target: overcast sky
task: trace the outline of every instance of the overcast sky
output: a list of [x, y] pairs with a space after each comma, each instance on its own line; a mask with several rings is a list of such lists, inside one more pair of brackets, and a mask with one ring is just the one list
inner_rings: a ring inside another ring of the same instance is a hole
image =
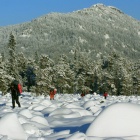
[[119, 9], [125, 13], [125, 14], [129, 15], [138, 20], [140, 20], [140, 0], [0, 0], [0, 26], [4, 26], [22, 23], [25, 22], [30, 21], [43, 15], [53, 12], [58, 12], [65, 13], [83, 9], [83, 8], [87, 8], [93, 5], [98, 3], [102, 3], [107, 6], [113, 6]]

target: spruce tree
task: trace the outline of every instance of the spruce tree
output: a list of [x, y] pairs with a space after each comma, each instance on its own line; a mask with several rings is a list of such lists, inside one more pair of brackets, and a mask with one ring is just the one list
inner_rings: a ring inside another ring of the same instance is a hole
[[39, 64], [36, 68], [35, 66], [36, 83], [36, 88], [35, 90], [38, 96], [40, 94], [45, 94], [45, 95], [49, 93], [50, 88], [54, 86], [53, 84], [52, 86], [52, 69], [53, 61], [46, 55], [41, 55], [39, 61], [38, 65]]
[[121, 57], [117, 54], [114, 52], [113, 52], [108, 56], [107, 61], [108, 62], [107, 67], [103, 68], [103, 72], [102, 83], [103, 87], [102, 88], [107, 91], [111, 93], [109, 94], [120, 95], [128, 95], [132, 94], [132, 78], [131, 71], [132, 73], [131, 67], [131, 63], [127, 60]]
[[57, 64], [54, 66], [55, 72], [54, 79], [55, 83], [57, 83], [57, 85], [56, 85], [59, 93], [71, 93], [75, 91], [73, 91], [74, 89], [74, 73], [70, 67], [70, 64], [68, 63], [68, 59], [66, 55], [61, 55], [59, 59]]
[[18, 80], [19, 80], [20, 75], [19, 77], [19, 75], [17, 63], [16, 56], [16, 41], [14, 35], [11, 33], [10, 35], [8, 44], [9, 52], [8, 67], [8, 71], [9, 75], [10, 75]]
[[24, 65], [23, 70], [23, 74], [22, 79], [23, 77], [24, 86], [27, 86], [27, 91], [30, 92], [35, 92], [36, 81], [36, 77], [35, 70], [37, 67], [37, 66], [34, 59], [33, 58], [29, 58], [27, 59], [23, 57], [22, 58], [24, 63], [23, 67]]
[[73, 60], [72, 68], [75, 73], [75, 88], [76, 92], [80, 92], [83, 91], [88, 93], [89, 91], [93, 90], [93, 82], [94, 74], [93, 69], [94, 65], [92, 61], [90, 59], [90, 52], [86, 52], [84, 49], [83, 51], [79, 48], [75, 48], [74, 51], [74, 62]]
[[6, 74], [5, 63], [2, 58], [2, 56], [0, 53], [0, 92], [1, 90], [2, 94], [6, 94], [7, 90], [9, 87], [10, 82], [12, 79], [13, 78], [9, 75], [8, 74], [7, 72]]
[[135, 63], [134, 64], [132, 67], [132, 71], [133, 85], [133, 94], [136, 95], [140, 95], [140, 60], [139, 60]]
[[19, 77], [21, 85], [22, 83], [23, 89], [24, 90], [26, 90], [26, 87], [24, 87], [28, 85], [26, 84], [27, 82], [27, 78], [26, 73], [28, 66], [27, 67], [28, 61], [27, 57], [26, 59], [23, 53], [21, 52], [16, 55], [17, 65], [17, 69], [19, 73], [20, 77]]

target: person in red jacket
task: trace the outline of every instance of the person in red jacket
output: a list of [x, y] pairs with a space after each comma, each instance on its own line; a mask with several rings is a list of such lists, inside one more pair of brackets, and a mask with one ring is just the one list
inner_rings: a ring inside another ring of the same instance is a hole
[[85, 95], [85, 93], [83, 91], [81, 94], [81, 97], [84, 97]]
[[57, 90], [55, 89], [51, 89], [50, 92], [49, 96], [50, 94], [50, 100], [54, 100], [54, 95], [56, 94]]
[[106, 99], [108, 95], [107, 91], [106, 93], [105, 91], [103, 95], [105, 99]]

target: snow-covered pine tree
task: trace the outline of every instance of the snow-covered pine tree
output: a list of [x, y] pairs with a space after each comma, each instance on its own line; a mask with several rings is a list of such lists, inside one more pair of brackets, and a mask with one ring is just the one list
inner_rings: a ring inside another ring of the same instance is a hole
[[81, 51], [81, 49], [79, 48], [74, 48], [74, 62], [73, 60], [72, 68], [75, 73], [75, 87], [76, 91], [82, 92], [81, 91], [89, 93], [88, 92], [92, 90], [93, 90], [93, 84], [94, 76], [94, 72], [93, 67], [94, 69], [94, 65], [93, 61], [90, 60], [90, 55], [91, 55], [90, 51], [88, 52], [84, 50], [85, 51]]
[[37, 66], [34, 59], [32, 58], [31, 57], [26, 60], [27, 59], [24, 60], [24, 56], [23, 58], [23, 62], [24, 61], [25, 61], [24, 65], [25, 63], [25, 67], [23, 67], [23, 74], [22, 72], [23, 76], [22, 75], [24, 86], [27, 86], [27, 91], [30, 92], [35, 92], [36, 77], [35, 73], [35, 69]]
[[74, 88], [74, 78], [75, 76], [73, 71], [71, 70], [70, 65], [68, 62], [68, 59], [66, 55], [61, 55], [59, 59], [57, 64], [54, 67], [55, 71], [54, 80], [56, 84], [57, 82], [57, 88], [59, 93], [73, 93], [74, 91], [73, 92]]
[[119, 69], [120, 67], [120, 71], [119, 75], [121, 75], [120, 86], [121, 87], [120, 90], [120, 94], [123, 95], [128, 95], [128, 96], [132, 95], [133, 84], [132, 73], [132, 63], [128, 61], [128, 60], [121, 57], [118, 59], [118, 64], [117, 62]]
[[19, 52], [21, 53], [18, 53], [16, 58], [17, 62], [18, 70], [20, 72], [24, 72], [25, 71], [27, 67], [27, 63], [28, 59], [24, 56], [23, 52]]
[[99, 57], [99, 58], [95, 63], [94, 61], [95, 65], [94, 63], [95, 66], [93, 68], [94, 77], [93, 78], [93, 91], [97, 92], [101, 94], [105, 91], [107, 86], [106, 85], [107, 82], [104, 80], [104, 76], [106, 75], [105, 71], [103, 71], [102, 64], [103, 66], [103, 61], [101, 57]]
[[133, 84], [133, 91], [132, 91], [134, 95], [140, 95], [140, 60], [137, 61], [137, 62], [133, 64], [132, 72]]
[[7, 68], [8, 71], [7, 71], [9, 75], [10, 75], [18, 80], [20, 80], [20, 77], [17, 64], [17, 60], [16, 56], [17, 58], [16, 53], [16, 41], [14, 36], [11, 32], [9, 39], [8, 45], [9, 53], [9, 57], [8, 61]]
[[17, 67], [20, 77], [20, 82], [22, 85], [24, 90], [25, 90], [24, 86], [25, 88], [24, 82], [25, 84], [25, 72], [27, 65], [27, 60], [22, 52], [20, 53], [18, 53], [16, 58], [17, 62]]
[[104, 89], [112, 94], [119, 95], [130, 95], [132, 90], [132, 84], [131, 67], [131, 63], [127, 60], [121, 57], [117, 54], [114, 52], [110, 53], [107, 59], [108, 65], [106, 68], [103, 68], [103, 74], [102, 83], [104, 83]]
[[2, 56], [0, 53], [0, 91], [1, 91], [3, 95], [7, 92], [7, 90], [9, 87], [10, 82], [12, 79], [12, 77], [6, 73], [5, 67], [5, 63], [2, 58]]
[[36, 88], [35, 90], [37, 95], [41, 94], [45, 94], [45, 95], [49, 93], [51, 87], [55, 85], [52, 85], [52, 80], [53, 74], [52, 70], [53, 72], [52, 65], [55, 63], [47, 56], [49, 55], [43, 55], [43, 53], [40, 57], [39, 62], [39, 64], [36, 68], [35, 66], [36, 81]]

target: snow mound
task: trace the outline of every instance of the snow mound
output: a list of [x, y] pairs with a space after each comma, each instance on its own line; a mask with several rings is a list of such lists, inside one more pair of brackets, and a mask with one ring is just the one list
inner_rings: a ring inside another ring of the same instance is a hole
[[0, 120], [0, 134], [3, 135], [7, 135], [8, 137], [17, 140], [15, 139], [25, 140], [27, 137], [25, 133], [23, 128], [22, 127], [22, 126], [19, 122], [17, 115], [14, 113], [8, 113], [7, 115], [3, 116]]
[[30, 134], [34, 134], [40, 130], [35, 126], [33, 124], [27, 123], [25, 123], [22, 125], [24, 129], [26, 132], [26, 133]]
[[68, 108], [64, 109], [66, 108], [59, 108], [53, 111], [53, 112], [49, 114], [49, 116], [60, 115], [60, 114], [63, 115], [67, 115], [72, 113], [72, 110], [70, 109], [66, 109]]
[[34, 111], [41, 111], [46, 108], [46, 106], [40, 105], [38, 106], [33, 108]]
[[48, 107], [44, 109], [40, 112], [44, 114], [48, 114], [55, 110], [57, 108], [50, 107]]
[[99, 114], [99, 115], [91, 124], [87, 130], [86, 133], [87, 136], [91, 136], [106, 137], [112, 137], [129, 136], [133, 136], [135, 135], [140, 136], [140, 123], [139, 118], [140, 120], [140, 105], [136, 104], [128, 103], [116, 103], [109, 106]]
[[100, 106], [94, 106], [87, 109], [90, 111], [95, 115], [96, 112], [97, 114], [97, 112], [102, 110]]
[[87, 138], [85, 134], [83, 133], [77, 132], [71, 136], [65, 139], [68, 140], [87, 140]]
[[76, 105], [71, 103], [72, 104], [67, 104], [67, 105], [63, 107], [67, 108], [75, 108], [84, 109], [81, 107]]
[[47, 100], [44, 100], [39, 104], [44, 105], [47, 107], [51, 105], [52, 104], [51, 101], [46, 99]]
[[63, 108], [59, 108], [53, 111], [53, 112], [49, 114], [49, 117], [53, 116], [55, 118], [76, 118], [81, 117], [80, 113], [75, 111], [74, 113], [71, 109]]
[[95, 105], [96, 105], [95, 101], [91, 101], [93, 100], [89, 101], [88, 101], [84, 103], [83, 107], [86, 109]]
[[32, 118], [33, 117], [31, 113], [28, 109], [24, 109], [22, 110], [18, 113], [28, 118]]
[[74, 112], [78, 112], [80, 115], [81, 116], [85, 116], [92, 115], [92, 113], [84, 109], [79, 109], [73, 108], [75, 109], [70, 109]]
[[49, 126], [48, 122], [44, 117], [36, 116], [34, 117], [30, 120], [44, 125]]

